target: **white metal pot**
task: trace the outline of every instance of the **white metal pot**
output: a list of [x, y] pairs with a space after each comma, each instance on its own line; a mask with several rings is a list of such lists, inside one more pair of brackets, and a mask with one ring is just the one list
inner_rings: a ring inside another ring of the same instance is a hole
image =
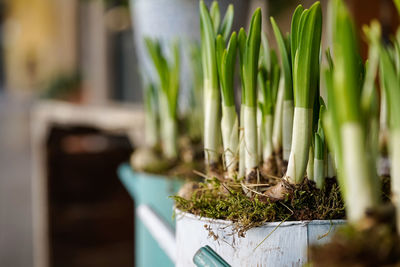
[[201, 218], [192, 214], [182, 212], [178, 210], [176, 218], [176, 266], [181, 267], [195, 266], [193, 263], [193, 256], [199, 248], [208, 245], [232, 266], [271, 266], [275, 267], [282, 266], [301, 266], [307, 262], [307, 250], [309, 245], [325, 243], [329, 241], [333, 233], [337, 227], [344, 224], [345, 220], [323, 220], [303, 221], [275, 222], [267, 223], [259, 227], [252, 228], [246, 232], [245, 237], [238, 237], [237, 234], [233, 234], [232, 223], [224, 220], [213, 220], [206, 218]]

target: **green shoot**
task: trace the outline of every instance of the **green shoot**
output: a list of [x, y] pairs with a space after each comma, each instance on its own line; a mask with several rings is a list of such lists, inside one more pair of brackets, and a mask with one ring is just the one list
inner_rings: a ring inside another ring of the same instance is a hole
[[392, 164], [391, 169], [391, 182], [392, 200], [396, 208], [397, 226], [397, 230], [400, 234], [400, 167], [397, 163], [400, 158], [400, 104], [400, 76], [397, 71], [395, 61], [397, 56], [400, 56], [399, 51], [391, 57], [388, 51], [388, 48], [384, 48], [382, 44], [379, 44], [380, 55], [379, 53], [381, 72], [381, 78], [383, 81], [383, 88], [386, 95], [389, 117], [390, 141], [389, 139], [390, 147], [389, 145], [390, 156]]
[[[215, 13], [216, 13], [217, 5], [215, 1], [212, 8], [213, 12], [213, 20], [212, 18], [204, 2], [205, 1], [200, 1], [200, 14], [201, 28], [202, 50], [202, 61], [204, 80], [203, 84], [204, 88], [204, 95], [203, 93], [204, 101], [204, 139], [205, 161], [208, 170], [218, 162], [219, 129], [219, 121], [220, 99], [217, 67], [215, 47], [215, 30], [214, 25], [218, 23]], [[213, 21], [214, 18], [217, 21]]]
[[202, 66], [198, 63], [201, 62], [201, 49], [200, 45], [196, 42], [189, 45], [190, 64], [192, 73], [192, 85], [190, 93], [190, 109], [188, 131], [190, 136], [192, 140], [203, 140], [203, 129], [202, 125], [204, 120], [203, 115], [203, 77]]
[[170, 63], [163, 54], [160, 42], [146, 38], [145, 43], [149, 54], [153, 62], [155, 68], [158, 74], [160, 91], [159, 93], [160, 109], [161, 129], [163, 144], [163, 151], [166, 157], [172, 159], [177, 157], [177, 107], [179, 91], [179, 79], [180, 63], [179, 44], [175, 42], [172, 48], [173, 59]]
[[329, 145], [334, 151], [337, 161], [339, 173], [339, 181], [347, 206], [347, 216], [350, 222], [357, 223], [364, 218], [366, 211], [378, 204], [378, 180], [371, 170], [367, 155], [371, 148], [368, 144], [367, 134], [368, 128], [364, 121], [363, 110], [361, 101], [362, 91], [362, 84], [360, 79], [362, 71], [358, 51], [358, 44], [353, 24], [347, 9], [341, 0], [334, 0], [333, 5], [333, 19], [332, 23], [333, 29], [334, 66], [326, 74], [328, 94], [328, 108], [323, 118], [323, 122]]
[[290, 54], [290, 48], [287, 47], [283, 36], [280, 30], [273, 17], [271, 17], [271, 22], [278, 45], [279, 50], [282, 63], [282, 67], [284, 79], [284, 97], [283, 106], [282, 121], [283, 127], [282, 134], [283, 158], [286, 162], [289, 158], [292, 140], [293, 114], [294, 110], [293, 94], [292, 71], [291, 61]]
[[229, 41], [227, 49], [225, 46], [225, 42], [222, 35], [218, 35], [216, 42], [218, 70], [220, 80], [222, 100], [222, 115], [221, 126], [224, 149], [225, 163], [227, 169], [230, 177], [232, 177], [237, 168], [237, 154], [236, 156], [239, 140], [238, 133], [239, 127], [238, 120], [235, 108], [234, 89], [234, 74], [237, 49], [237, 37], [236, 32], [233, 32]]
[[258, 164], [258, 149], [257, 126], [256, 118], [257, 110], [257, 84], [258, 66], [261, 38], [261, 9], [257, 9], [252, 16], [249, 32], [249, 36], [245, 39], [243, 33], [239, 33], [239, 43], [242, 83], [242, 87], [244, 99], [242, 101], [244, 108], [244, 142], [246, 151], [245, 152], [245, 167], [247, 178], [256, 171]]
[[158, 135], [158, 130], [157, 101], [158, 101], [157, 96], [157, 90], [154, 84], [149, 81], [145, 88], [144, 96], [145, 114], [146, 139], [147, 146], [153, 148], [157, 146], [159, 140]]
[[309, 10], [302, 11], [301, 15], [296, 15], [301, 8], [296, 9], [295, 15], [300, 17], [298, 23], [297, 31], [292, 32], [292, 38], [295, 39], [293, 45], [295, 49], [292, 53], [295, 53], [293, 67], [293, 76], [294, 98], [295, 109], [294, 114], [293, 127], [292, 144], [286, 177], [290, 183], [300, 183], [303, 181], [308, 159], [311, 140], [313, 111], [314, 100], [319, 82], [319, 59], [321, 38], [322, 26], [322, 13], [320, 3], [316, 2]]

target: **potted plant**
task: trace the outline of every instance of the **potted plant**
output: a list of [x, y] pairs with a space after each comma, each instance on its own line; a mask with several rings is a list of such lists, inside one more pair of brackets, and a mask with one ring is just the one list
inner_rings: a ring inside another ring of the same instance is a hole
[[[139, 66], [140, 66], [150, 73], [152, 62], [147, 56], [146, 46], [142, 40], [148, 37], [160, 40], [165, 50], [170, 42], [178, 37], [182, 43], [187, 42], [191, 43], [199, 41], [200, 32], [197, 1], [187, 0], [171, 0], [167, 1], [161, 0], [129, 0], [132, 21], [133, 37], [135, 44], [135, 48]], [[190, 64], [191, 52], [187, 49], [181, 49], [182, 61], [181, 63], [182, 67], [181, 71], [182, 95], [189, 96], [190, 80]], [[220, 0], [219, 3], [222, 11], [226, 10], [231, 3], [238, 7], [236, 24], [241, 25], [246, 22], [249, 5], [249, 1], [233, 0]], [[189, 107], [190, 103], [183, 100], [183, 108]], [[213, 1], [207, 0], [208, 4]]]
[[[146, 85], [144, 90], [146, 138], [143, 146], [136, 148], [131, 158], [131, 164], [125, 164], [120, 167], [119, 172], [121, 180], [134, 199], [136, 207], [143, 204], [148, 205], [173, 228], [174, 223], [172, 219], [173, 201], [169, 196], [175, 194], [186, 178], [194, 178], [193, 170], [203, 171], [202, 150], [198, 153], [202, 140], [202, 136], [199, 132], [198, 122], [202, 114], [202, 102], [198, 99], [202, 94], [202, 68], [199, 69], [200, 47], [193, 42], [188, 48], [190, 52], [192, 69], [192, 79], [190, 108], [186, 108], [184, 113], [178, 108], [180, 91], [182, 87], [181, 78], [181, 48], [183, 44], [176, 40], [165, 50], [166, 45], [159, 39], [146, 37], [144, 41], [146, 52], [152, 64], [152, 69], [156, 74], [156, 78], [144, 71]], [[154, 239], [140, 218], [136, 216], [136, 224], [135, 228], [137, 248], [136, 253], [136, 262], [138, 266], [154, 266], [162, 264], [173, 264]], [[223, 20], [225, 31], [229, 32], [232, 26], [233, 8], [229, 7]], [[215, 16], [219, 15], [219, 6], [215, 5]]]
[[[135, 149], [131, 157], [131, 164], [123, 164], [119, 170], [120, 179], [131, 194], [137, 207], [142, 204], [148, 205], [173, 228], [172, 212], [173, 202], [169, 197], [177, 192], [184, 181], [183, 177], [188, 178], [192, 176], [192, 169], [202, 169], [202, 161], [198, 162], [202, 155], [196, 152], [202, 137], [195, 134], [185, 128], [193, 128], [194, 124], [190, 119], [186, 119], [179, 115], [178, 110], [180, 83], [180, 47], [177, 41], [171, 45], [170, 57], [168, 57], [159, 40], [147, 38], [145, 40], [147, 51], [157, 75], [157, 79], [147, 78], [144, 92], [145, 122], [146, 131], [144, 145]], [[135, 220], [136, 256], [136, 265], [141, 266], [150, 266], [162, 264], [173, 265], [171, 261], [159, 246], [143, 223], [136, 215]], [[199, 103], [193, 103], [193, 107], [187, 114], [192, 115], [202, 108]], [[193, 84], [193, 94], [198, 92], [198, 85]], [[193, 72], [196, 77], [200, 73]]]
[[[273, 19], [271, 19], [277, 41], [283, 67], [279, 67], [276, 53], [269, 49], [267, 38], [262, 37], [260, 8], [254, 12], [248, 33], [242, 28], [238, 33], [226, 34], [214, 15], [214, 4], [208, 9], [202, 0], [200, 8], [204, 81], [204, 145], [206, 170], [205, 183], [183, 187], [178, 196], [174, 197], [176, 204], [176, 222], [177, 266], [189, 266], [195, 253], [200, 246], [208, 245], [233, 266], [263, 266], [300, 265], [306, 262], [308, 245], [327, 241], [334, 228], [343, 223], [344, 215], [344, 208], [337, 184], [331, 179], [327, 179], [328, 154], [321, 120], [325, 109], [323, 101], [319, 97], [319, 75], [322, 14], [319, 1], [307, 10], [299, 6], [293, 14], [290, 37], [284, 37]], [[236, 52], [239, 59], [242, 94], [239, 120], [233, 102], [234, 90], [233, 83]], [[286, 135], [284, 148], [290, 147], [290, 153], [286, 153], [287, 169], [285, 173], [285, 159], [282, 152], [282, 137], [284, 131]], [[305, 178], [307, 165], [311, 165], [307, 174], [311, 180], [311, 170], [315, 170], [313, 179], [317, 179], [317, 184]], [[223, 153], [219, 153], [219, 137], [222, 133]], [[309, 158], [316, 159], [310, 164]], [[222, 110], [222, 119], [218, 113]]]
[[[365, 71], [365, 81], [360, 91], [360, 81], [356, 76], [362, 71], [359, 64], [355, 34], [351, 19], [345, 6], [341, 0], [331, 1], [331, 7], [333, 11], [333, 37], [335, 52], [334, 63], [328, 71], [328, 98], [332, 100], [332, 108], [329, 108], [326, 116], [328, 129], [334, 130], [328, 140], [339, 158], [340, 174], [342, 182], [346, 185], [343, 189], [348, 210], [349, 225], [336, 234], [331, 243], [311, 249], [312, 266], [398, 266], [400, 262], [400, 239], [399, 234], [400, 224], [399, 215], [400, 205], [398, 195], [398, 186], [399, 182], [397, 160], [399, 148], [398, 141], [399, 116], [398, 105], [400, 98], [400, 80], [398, 60], [400, 56], [400, 29], [389, 48], [383, 46], [380, 35], [380, 25], [376, 21], [372, 22], [370, 27], [364, 28], [369, 42], [369, 61]], [[371, 169], [371, 162], [377, 159], [376, 151], [378, 147], [378, 130], [377, 97], [374, 88], [374, 81], [378, 68], [378, 64], [382, 88], [387, 97], [389, 120], [389, 150], [392, 163], [391, 172], [391, 191], [392, 205], [384, 205], [377, 200], [376, 185], [379, 181], [376, 175], [376, 170]], [[338, 102], [338, 96], [345, 92], [345, 101]], [[345, 139], [343, 133], [348, 137], [354, 137], [354, 140]], [[400, 4], [397, 0], [397, 6], [400, 12]], [[351, 195], [357, 193], [357, 198]], [[338, 136], [341, 131], [342, 135]]]

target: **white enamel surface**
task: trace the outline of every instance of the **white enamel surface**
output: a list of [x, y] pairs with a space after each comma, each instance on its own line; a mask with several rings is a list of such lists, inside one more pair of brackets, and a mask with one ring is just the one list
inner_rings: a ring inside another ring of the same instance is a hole
[[[324, 221], [284, 222], [280, 224], [279, 222], [267, 223], [260, 227], [253, 228], [247, 231], [244, 238], [239, 238], [236, 234], [232, 236], [232, 229], [229, 222], [220, 220], [201, 219], [191, 214], [183, 213], [178, 211], [176, 225], [177, 261], [176, 266], [183, 267], [194, 266], [192, 259], [198, 249], [203, 246], [208, 245], [233, 267], [238, 266], [276, 267], [285, 266], [301, 266], [307, 262], [307, 249], [309, 244], [322, 244], [328, 242], [337, 226], [344, 223], [342, 220]], [[215, 240], [211, 235], [210, 237], [206, 226], [211, 228], [212, 232], [219, 237]], [[268, 236], [268, 237], [263, 243], [262, 241]]]

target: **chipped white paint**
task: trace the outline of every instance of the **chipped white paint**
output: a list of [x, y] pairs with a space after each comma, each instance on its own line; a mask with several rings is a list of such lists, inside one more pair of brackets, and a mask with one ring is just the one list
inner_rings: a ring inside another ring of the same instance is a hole
[[[267, 223], [260, 227], [253, 228], [247, 231], [244, 238], [239, 238], [236, 234], [232, 236], [232, 229], [231, 225], [228, 221], [218, 220], [212, 220], [177, 211], [176, 232], [177, 256], [176, 267], [182, 267], [195, 266], [192, 261], [193, 257], [198, 249], [203, 246], [208, 245], [213, 249], [232, 266], [256, 266], [260, 267], [271, 266], [275, 267], [284, 266], [301, 266], [307, 262], [307, 249], [310, 244], [321, 244], [329, 241], [336, 227], [344, 223], [343, 220], [306, 221], [284, 222], [283, 223], [277, 222]], [[214, 240], [214, 235], [219, 238]]]

